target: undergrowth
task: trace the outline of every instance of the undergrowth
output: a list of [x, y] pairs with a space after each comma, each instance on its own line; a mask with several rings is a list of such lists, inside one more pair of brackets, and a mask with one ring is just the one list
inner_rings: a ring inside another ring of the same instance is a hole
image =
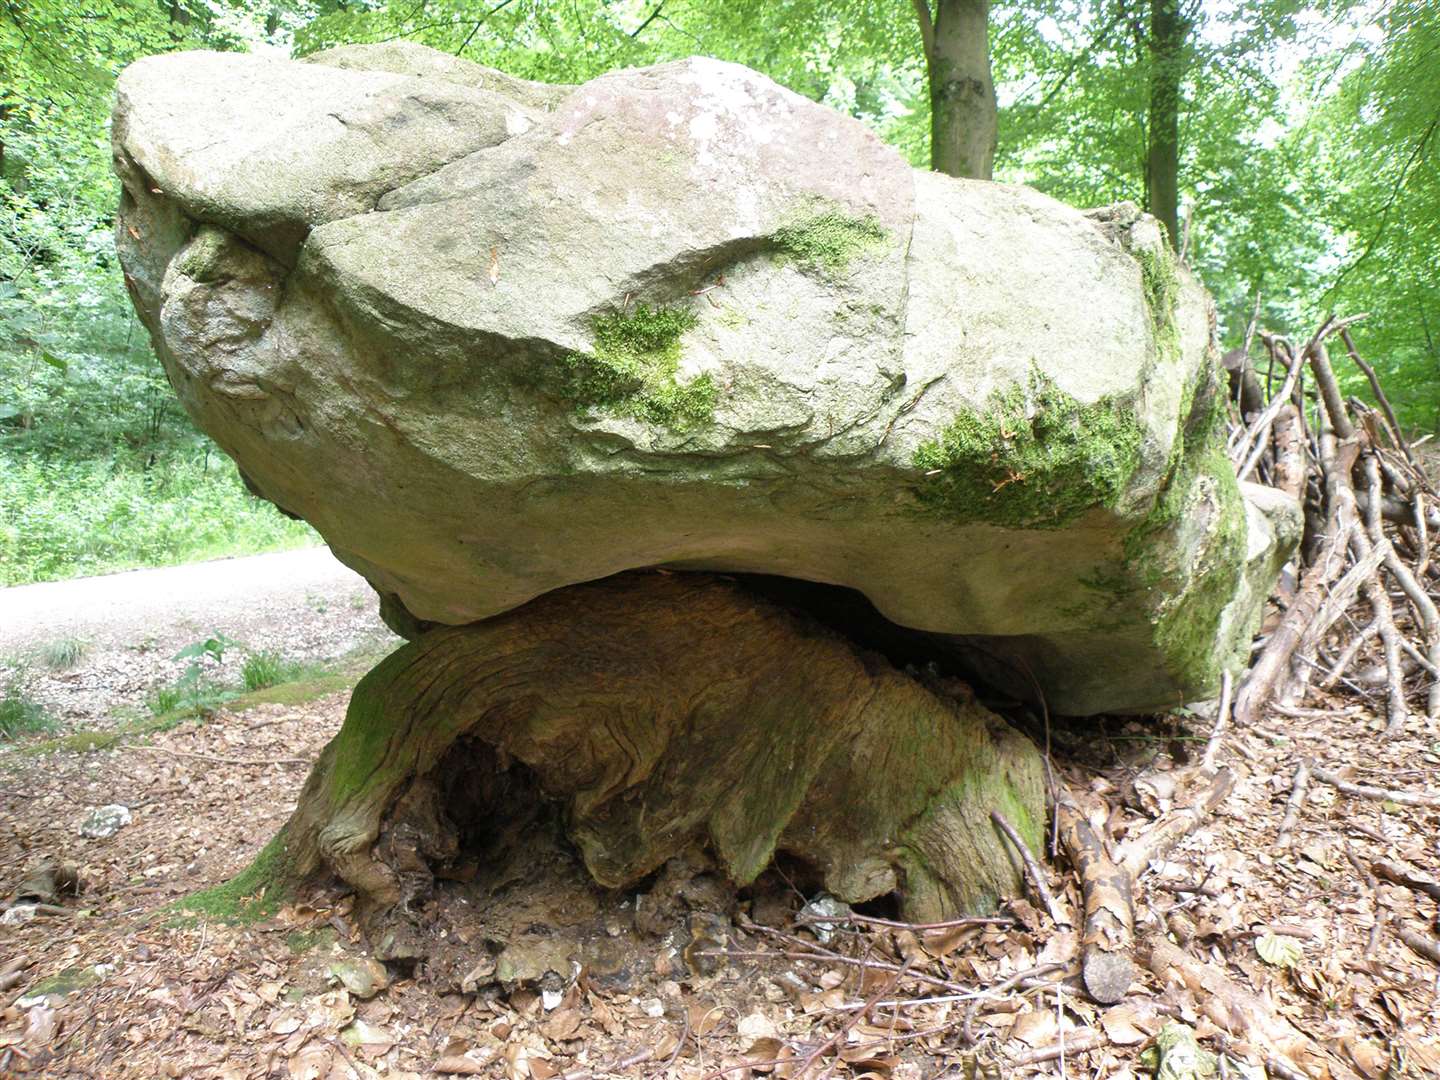
[[226, 459], [201, 454], [172, 457], [164, 467], [145, 470], [122, 458], [70, 461], [9, 454], [0, 446], [0, 506], [7, 508], [0, 520], [0, 587], [151, 566], [160, 566], [302, 546], [315, 540], [309, 526], [286, 518], [273, 506], [246, 493], [233, 464]]

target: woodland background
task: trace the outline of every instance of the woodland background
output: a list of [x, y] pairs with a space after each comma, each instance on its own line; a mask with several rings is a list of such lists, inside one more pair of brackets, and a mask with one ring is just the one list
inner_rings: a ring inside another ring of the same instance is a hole
[[579, 82], [608, 70], [700, 53], [740, 62], [872, 126], [917, 166], [931, 164], [932, 112], [926, 53], [948, 17], [987, 20], [998, 128], [993, 177], [1032, 185], [1078, 207], [1131, 199], [1166, 218], [1166, 185], [1176, 192], [1174, 240], [1217, 299], [1224, 349], [1241, 346], [1250, 322], [1297, 334], [1331, 310], [1371, 313], [1353, 332], [1413, 435], [1440, 427], [1440, 7], [1430, 2], [1297, 4], [1283, 0], [1055, 0], [987, 5], [969, 0], [711, 0], [277, 0], [0, 0], [0, 586], [269, 549], [313, 541], [312, 532], [246, 495], [232, 464], [192, 427], [176, 401], [127, 298], [111, 235], [118, 188], [109, 167], [108, 118], [116, 73], [135, 58], [175, 49], [265, 50], [302, 55], [337, 44], [412, 39], [533, 80]]

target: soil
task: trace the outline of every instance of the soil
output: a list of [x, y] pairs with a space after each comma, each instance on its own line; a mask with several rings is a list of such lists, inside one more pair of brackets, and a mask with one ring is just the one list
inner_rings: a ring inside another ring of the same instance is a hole
[[[426, 918], [456, 946], [420, 964], [377, 965], [354, 932], [346, 895], [324, 885], [250, 924], [186, 915], [174, 902], [239, 872], [288, 816], [308, 765], [343, 719], [343, 692], [305, 703], [228, 710], [86, 754], [30, 739], [0, 750], [0, 894], [7, 895], [0, 944], [0, 1075], [57, 1077], [332, 1078], [476, 1075], [516, 1080], [615, 1076], [704, 1080], [746, 1076], [884, 1078], [1078, 1074], [1121, 1077], [1141, 1070], [1139, 1055], [1166, 1023], [1185, 1023], [1207, 1048], [1261, 1060], [1236, 1015], [1222, 1032], [1207, 999], [1141, 971], [1122, 1002], [1106, 1008], [1087, 1001], [1069, 967], [1000, 988], [1036, 965], [1073, 962], [1079, 936], [1025, 897], [1007, 901], [1008, 923], [924, 929], [877, 926], [875, 909], [837, 927], [805, 920], [809, 885], [776, 872], [740, 896], [717, 884], [700, 852], [668, 868], [638, 891], [604, 892], [586, 883], [553, 833], [539, 827], [520, 847], [529, 858], [441, 882]], [[1399, 740], [1380, 739], [1382, 703], [1336, 699], [1300, 716], [1278, 715], [1228, 736], [1221, 758], [1237, 779], [1222, 807], [1146, 876], [1137, 899], [1140, 931], [1167, 931], [1194, 958], [1273, 1004], [1276, 1013], [1323, 1048], [1333, 1077], [1440, 1076], [1440, 966], [1405, 943], [1436, 941], [1436, 898], [1374, 877], [1378, 859], [1404, 863], [1423, 876], [1440, 870], [1440, 808], [1350, 797], [1316, 782], [1286, 848], [1276, 842], [1296, 766], [1307, 758], [1360, 781], [1435, 796], [1440, 730], [1418, 716]], [[1183, 800], [1211, 725], [1203, 706], [1171, 717], [1052, 725], [1053, 767], [1074, 788], [1095, 791], [1113, 805], [1111, 835], [1130, 836]], [[485, 966], [513, 946], [548, 970], [547, 945], [567, 932], [591, 944], [565, 972], [501, 980]], [[36, 907], [13, 895], [43, 861], [75, 864], [81, 887]], [[123, 803], [133, 820], [108, 839], [82, 838], [78, 828], [93, 808]], [[1075, 876], [1053, 859], [1047, 873], [1064, 921], [1079, 924]], [[270, 631], [289, 641], [294, 605]], [[107, 691], [98, 688], [85, 706], [97, 717]]]

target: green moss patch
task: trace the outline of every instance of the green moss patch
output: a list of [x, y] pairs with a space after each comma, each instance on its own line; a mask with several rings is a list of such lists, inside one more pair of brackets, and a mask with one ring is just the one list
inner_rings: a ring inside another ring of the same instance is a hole
[[628, 311], [599, 316], [593, 322], [594, 346], [592, 353], [570, 353], [564, 359], [567, 377], [566, 395], [585, 408], [597, 408], [677, 429], [709, 421], [713, 417], [718, 391], [708, 373], [683, 384], [678, 379], [682, 335], [698, 324], [694, 313], [680, 308], [652, 308], [642, 304]]
[[1132, 252], [1140, 267], [1144, 294], [1154, 333], [1157, 359], [1162, 359], [1177, 355], [1180, 348], [1179, 328], [1176, 316], [1180, 287], [1176, 258], [1169, 244], [1163, 224], [1158, 223], [1161, 239], [1158, 248], [1136, 247]]
[[[1154, 590], [1171, 598], [1156, 614], [1155, 640], [1166, 656], [1178, 682], [1199, 689], [1214, 685], [1222, 669], [1236, 658], [1217, 655], [1216, 641], [1224, 611], [1234, 598], [1238, 575], [1243, 571], [1247, 539], [1245, 509], [1224, 447], [1223, 400], [1216, 390], [1212, 371], [1208, 371], [1192, 395], [1192, 405], [1173, 454], [1166, 478], [1150, 514], [1123, 540], [1124, 584], [1115, 591]], [[1207, 541], [1185, 566], [1175, 563], [1175, 534], [1196, 511], [1196, 499], [1214, 499], [1220, 516]], [[1176, 582], [1188, 582], [1176, 596]]]
[[922, 502], [958, 518], [1017, 528], [1056, 528], [1067, 524], [1094, 507], [1114, 505], [1140, 463], [1141, 430], [1131, 403], [1108, 398], [1084, 405], [1037, 370], [1032, 372], [1028, 387], [1014, 386], [992, 394], [983, 410], [959, 414], [937, 439], [922, 444], [914, 453], [913, 466], [925, 474], [919, 493]]
[[777, 250], [804, 268], [830, 273], [842, 272], [857, 254], [876, 246], [886, 239], [888, 232], [873, 215], [862, 217], [847, 214], [838, 209], [830, 208], [784, 225], [775, 232], [772, 238]]
[[174, 907], [181, 912], [227, 922], [253, 922], [273, 915], [288, 892], [286, 877], [287, 861], [284, 830], [280, 831], [259, 853], [249, 866], [227, 882], [193, 894], [175, 902]]
[[44, 978], [26, 988], [21, 999], [32, 999], [51, 996], [63, 997], [97, 984], [101, 979], [92, 967], [71, 967], [63, 970], [57, 974]]

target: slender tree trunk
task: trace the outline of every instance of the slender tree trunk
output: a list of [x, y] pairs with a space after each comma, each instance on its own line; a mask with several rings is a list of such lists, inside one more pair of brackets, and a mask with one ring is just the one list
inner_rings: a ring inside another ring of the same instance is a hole
[[931, 107], [931, 163], [934, 170], [958, 177], [991, 179], [997, 140], [997, 111], [988, 44], [988, 0], [937, 0], [933, 14], [929, 0], [913, 0], [924, 42]]
[[1150, 71], [1146, 190], [1146, 209], [1165, 225], [1171, 245], [1178, 251], [1180, 240], [1178, 213], [1178, 190], [1180, 89], [1184, 68], [1184, 51], [1192, 23], [1180, 13], [1180, 0], [1150, 0]]

